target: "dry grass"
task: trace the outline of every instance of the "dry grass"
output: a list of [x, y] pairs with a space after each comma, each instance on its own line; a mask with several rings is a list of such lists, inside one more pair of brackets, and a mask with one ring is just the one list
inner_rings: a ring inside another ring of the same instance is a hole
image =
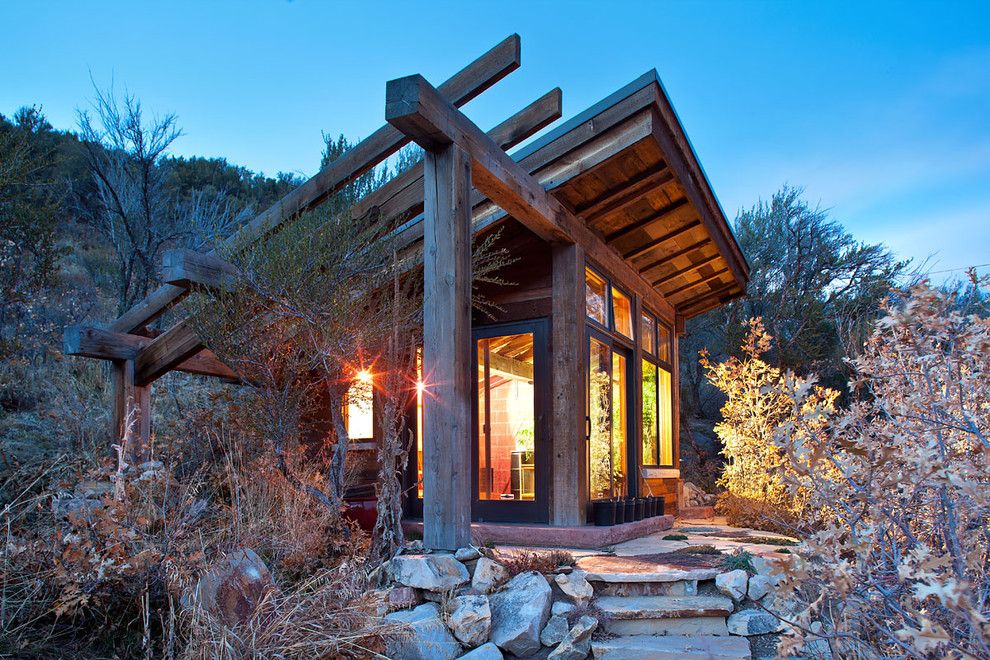
[[557, 569], [563, 566], [571, 566], [575, 565], [575, 559], [570, 552], [554, 549], [553, 550], [529, 551], [503, 550], [496, 553], [495, 559], [501, 563], [507, 570], [511, 577], [529, 571], [535, 571], [545, 574], [552, 573]]

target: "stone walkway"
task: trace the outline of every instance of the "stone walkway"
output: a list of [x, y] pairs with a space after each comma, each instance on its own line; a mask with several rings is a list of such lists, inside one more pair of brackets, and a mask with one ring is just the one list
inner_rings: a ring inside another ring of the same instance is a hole
[[[607, 554], [613, 554], [618, 557], [649, 555], [678, 551], [692, 546], [709, 545], [728, 554], [742, 549], [756, 556], [783, 557], [791, 552], [791, 546], [796, 545], [796, 540], [779, 534], [746, 528], [734, 527], [727, 524], [724, 518], [706, 519], [678, 519], [671, 529], [617, 544], [608, 548], [593, 549], [561, 548], [571, 553], [576, 558]], [[533, 547], [498, 545], [500, 551], [536, 551], [543, 548]], [[672, 538], [684, 535], [684, 539]]]

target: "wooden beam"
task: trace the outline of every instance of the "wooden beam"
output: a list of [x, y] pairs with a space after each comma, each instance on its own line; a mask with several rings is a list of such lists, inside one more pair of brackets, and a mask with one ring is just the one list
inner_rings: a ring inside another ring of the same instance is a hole
[[459, 146], [450, 144], [438, 152], [427, 152], [425, 160], [424, 319], [423, 360], [426, 388], [423, 400], [423, 430], [424, 546], [433, 549], [454, 550], [470, 543], [472, 485], [471, 364], [471, 159]]
[[716, 253], [682, 268], [677, 269], [653, 282], [653, 286], [659, 287], [668, 282], [707, 264], [717, 260], [723, 256], [716, 252]]
[[708, 302], [714, 300], [720, 303], [744, 295], [739, 293], [735, 281], [713, 290], [706, 294], [692, 300], [690, 305], [686, 305], [678, 310], [686, 317], [690, 317], [695, 309], [699, 308]]
[[[352, 217], [360, 218], [376, 209], [385, 217], [403, 219], [422, 212], [423, 198], [423, 163], [420, 162], [361, 199], [352, 207]], [[488, 134], [504, 151], [512, 148], [560, 118], [562, 114], [562, 93], [560, 88], [555, 88], [492, 129]]]
[[239, 272], [237, 268], [213, 254], [202, 253], [187, 249], [173, 249], [165, 252], [163, 256], [162, 279], [166, 283], [188, 289], [195, 285], [210, 290], [218, 291], [231, 288], [236, 285]]
[[[243, 226], [224, 242], [229, 246], [247, 246], [276, 230], [282, 224], [313, 208], [329, 196], [399, 150], [409, 142], [408, 138], [386, 124], [324, 168], [320, 172]], [[520, 66], [520, 37], [514, 33], [453, 76], [440, 86], [440, 92], [457, 106], [467, 103]], [[111, 329], [120, 332], [132, 332], [156, 319], [185, 296], [188, 289], [166, 284], [135, 305], [110, 325]]]
[[688, 202], [686, 198], [681, 198], [665, 206], [647, 217], [606, 235], [606, 241], [612, 243], [620, 240], [639, 230], [647, 228], [654, 224], [662, 222], [672, 213], [688, 206]]
[[152, 340], [149, 344], [140, 350], [135, 358], [135, 382], [139, 385], [149, 384], [203, 349], [204, 345], [192, 325], [191, 321], [187, 318]]
[[139, 350], [150, 342], [148, 338], [86, 326], [72, 326], [65, 329], [63, 333], [63, 354], [70, 356], [78, 356], [98, 359], [117, 360], [134, 360]]
[[534, 378], [534, 366], [533, 364], [491, 352], [489, 355], [489, 361], [490, 369], [498, 371], [505, 374], [532, 382]]
[[[634, 259], [646, 254], [659, 246], [695, 229], [701, 225], [700, 220], [695, 219], [656, 238], [646, 243], [623, 254], [624, 258], [629, 259]], [[660, 218], [654, 218], [659, 220]]]
[[[134, 360], [140, 351], [152, 343], [153, 338], [118, 332], [87, 326], [71, 326], [64, 331], [63, 350], [65, 355], [76, 356], [115, 361]], [[231, 381], [242, 382], [237, 374], [219, 359], [211, 350], [205, 348], [174, 367], [176, 371], [199, 375], [215, 377]]]
[[576, 214], [584, 218], [587, 222], [592, 223], [606, 216], [623, 210], [642, 198], [649, 190], [666, 184], [674, 180], [674, 176], [667, 168], [662, 160], [658, 165], [635, 179], [626, 183], [617, 190], [608, 194], [584, 207], [576, 209]]
[[580, 244], [587, 256], [603, 267], [621, 284], [646, 296], [653, 306], [671, 316], [674, 309], [616, 251], [605, 244], [602, 238], [552, 196], [519, 164], [501, 150], [470, 120], [445, 100], [422, 76], [416, 75], [388, 82], [386, 92], [386, 119], [410, 135], [417, 142], [431, 148], [455, 142], [471, 156], [474, 184], [476, 188], [543, 239], [551, 243]]
[[687, 283], [670, 291], [665, 292], [665, 297], [672, 298], [681, 293], [706, 283], [715, 278], [731, 270], [727, 267], [723, 267], [709, 275], [704, 277], [698, 281]]
[[712, 241], [707, 237], [684, 248], [665, 255], [638, 269], [641, 274], [665, 263], [690, 253], [707, 245]]
[[150, 400], [151, 390], [150, 386], [139, 386], [135, 381], [135, 364], [133, 360], [114, 362], [112, 366], [112, 379], [113, 401], [112, 430], [115, 443], [123, 448], [125, 461], [133, 466], [147, 460], [150, 450], [151, 412]]
[[585, 360], [585, 263], [583, 251], [579, 245], [552, 245], [552, 304], [551, 351], [552, 419], [551, 430], [552, 452], [551, 491], [551, 524], [566, 526], [583, 525], [586, 519], [587, 485], [586, 443]]

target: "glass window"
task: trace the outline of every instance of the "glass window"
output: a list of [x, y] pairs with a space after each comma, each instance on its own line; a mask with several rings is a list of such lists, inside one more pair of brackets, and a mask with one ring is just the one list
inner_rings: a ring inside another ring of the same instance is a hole
[[643, 465], [652, 466], [658, 465], [658, 423], [657, 414], [658, 410], [657, 403], [657, 366], [651, 362], [643, 359], [642, 366], [642, 457]]
[[658, 348], [657, 357], [666, 362], [671, 362], [671, 356], [672, 352], [671, 347], [671, 338], [672, 336], [669, 328], [662, 323], [659, 323], [657, 336], [658, 340]]
[[640, 342], [643, 350], [647, 351], [648, 353], [655, 354], [656, 331], [657, 325], [656, 319], [652, 316], [644, 313], [641, 317], [641, 333]]
[[606, 312], [607, 310], [607, 288], [605, 280], [590, 269], [586, 269], [586, 312], [588, 317], [596, 321], [602, 325], [607, 327], [608, 321]]
[[673, 436], [672, 427], [673, 413], [671, 393], [671, 373], [661, 367], [658, 371], [658, 397], [659, 441], [660, 465], [666, 467], [676, 467], [673, 463]]
[[634, 338], [633, 337], [632, 306], [629, 297], [613, 286], [611, 290], [612, 296], [612, 306], [614, 325], [615, 331], [630, 339]]
[[350, 440], [369, 440], [374, 438], [373, 409], [373, 376], [368, 370], [359, 371], [357, 376], [350, 386], [347, 393], [345, 407], [346, 427]]
[[604, 499], [625, 495], [627, 490], [626, 453], [628, 433], [627, 422], [628, 418], [627, 363], [625, 356], [614, 351], [604, 342], [591, 337], [590, 342], [588, 419], [589, 423], [589, 491], [592, 499]]
[[479, 500], [535, 501], [536, 447], [534, 368], [534, 336], [531, 332], [477, 340], [478, 368], [478, 412]]

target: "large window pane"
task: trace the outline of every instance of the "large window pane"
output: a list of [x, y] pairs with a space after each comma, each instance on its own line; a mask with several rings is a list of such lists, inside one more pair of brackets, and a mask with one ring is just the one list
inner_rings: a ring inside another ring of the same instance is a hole
[[632, 306], [629, 297], [613, 286], [611, 290], [612, 292], [612, 302], [614, 326], [615, 331], [630, 339], [633, 338]]
[[673, 415], [671, 385], [671, 373], [661, 368], [658, 372], [658, 400], [659, 434], [660, 466], [674, 467], [673, 454], [673, 434], [672, 425]]
[[671, 347], [671, 333], [668, 327], [662, 323], [658, 323], [658, 351], [657, 356], [662, 360], [666, 362], [671, 362], [671, 356], [672, 352]]
[[370, 440], [374, 438], [373, 410], [373, 377], [368, 371], [360, 371], [347, 392], [345, 408], [346, 426], [350, 440]]
[[603, 326], [607, 326], [607, 288], [605, 280], [599, 276], [592, 270], [586, 268], [586, 312], [588, 317], [595, 320]]
[[641, 314], [641, 331], [640, 344], [643, 350], [651, 354], [655, 354], [656, 348], [656, 329], [657, 323], [655, 318], [648, 314]]
[[590, 341], [589, 379], [589, 419], [590, 425], [589, 448], [589, 481], [590, 495], [592, 499], [603, 499], [611, 497], [611, 428], [610, 363], [608, 346], [593, 338]]
[[627, 380], [626, 359], [622, 355], [613, 352], [612, 357], [612, 476], [613, 496], [625, 496], [627, 483], [626, 472], [627, 424], [628, 417], [627, 400]]
[[642, 439], [643, 465], [651, 466], [658, 465], [658, 395], [657, 366], [646, 360], [642, 360]]
[[478, 406], [479, 498], [485, 500], [531, 501], [535, 499], [535, 474], [536, 444], [534, 370], [534, 336], [531, 332], [478, 340]]

